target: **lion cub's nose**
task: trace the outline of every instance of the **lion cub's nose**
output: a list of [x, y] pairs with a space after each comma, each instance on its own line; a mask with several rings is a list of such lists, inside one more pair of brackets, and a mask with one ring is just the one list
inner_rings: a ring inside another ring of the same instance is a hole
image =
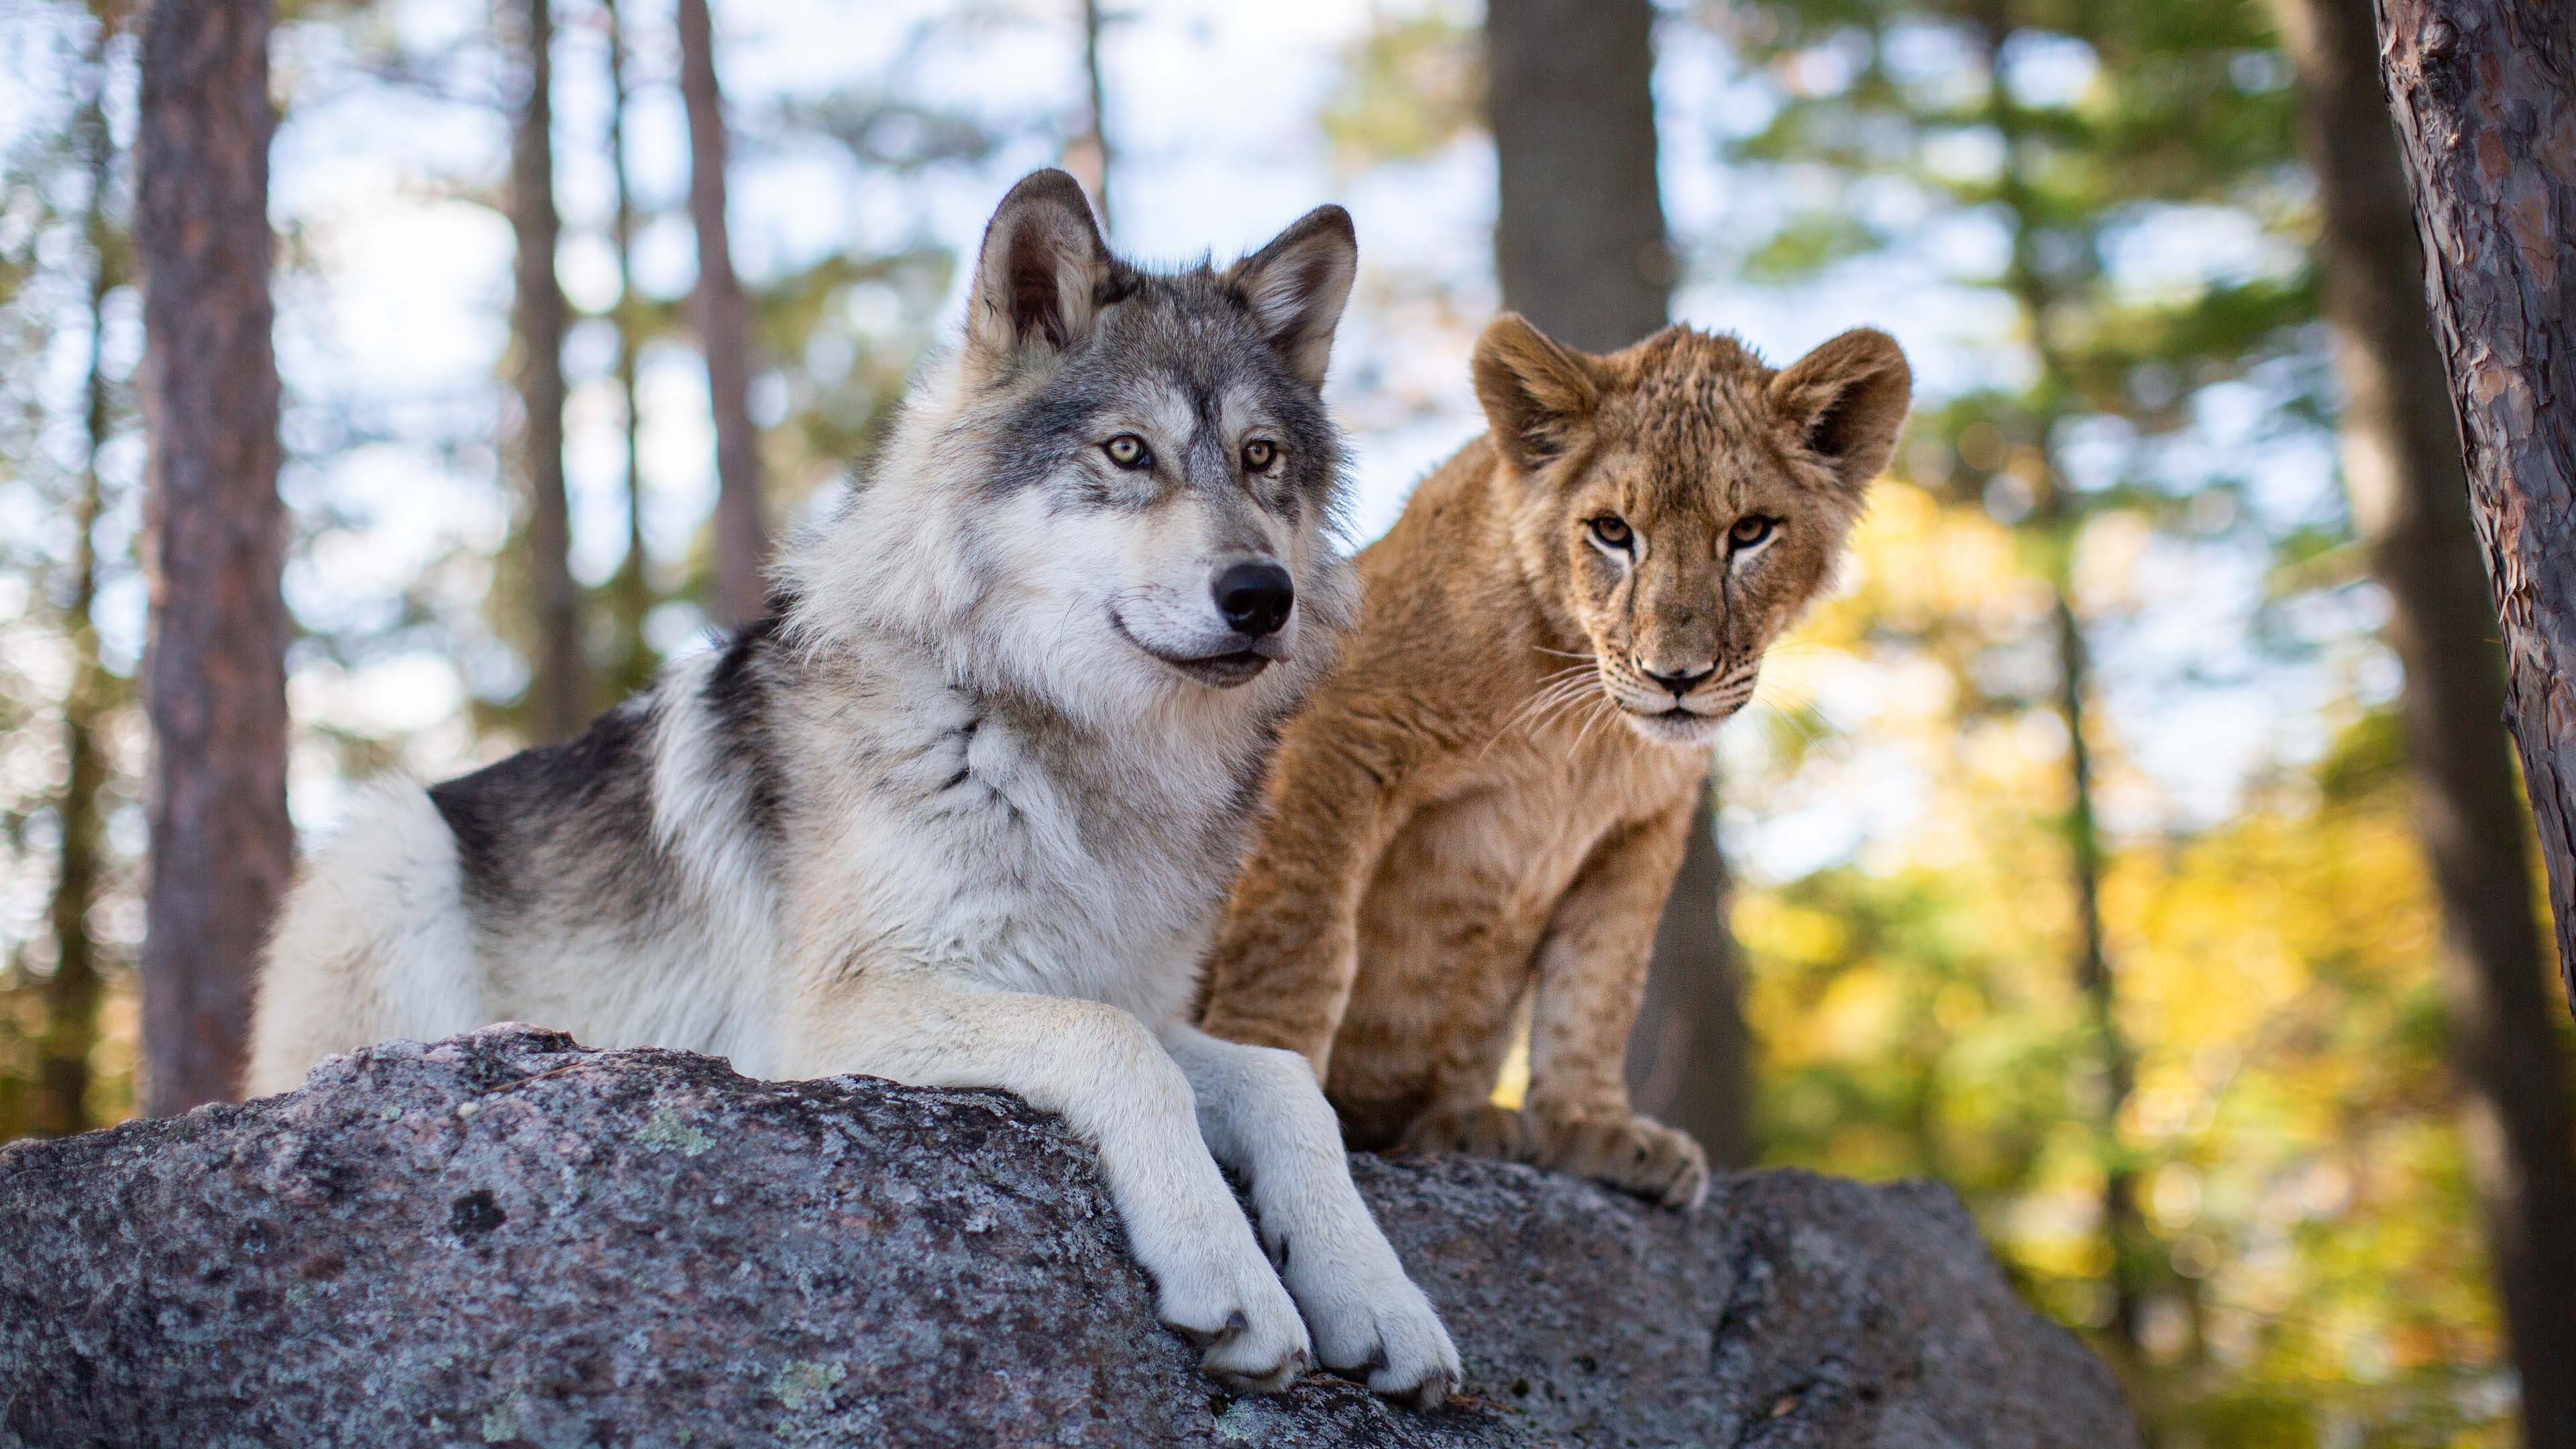
[[1219, 570], [1212, 583], [1213, 600], [1222, 616], [1235, 631], [1255, 637], [1272, 635], [1284, 625], [1294, 604], [1294, 585], [1290, 575], [1281, 565], [1267, 560], [1237, 562]]
[[1670, 692], [1678, 699], [1684, 697], [1694, 688], [1716, 672], [1716, 667], [1714, 663], [1707, 667], [1696, 671], [1667, 674], [1639, 665], [1641, 672], [1649, 679]]

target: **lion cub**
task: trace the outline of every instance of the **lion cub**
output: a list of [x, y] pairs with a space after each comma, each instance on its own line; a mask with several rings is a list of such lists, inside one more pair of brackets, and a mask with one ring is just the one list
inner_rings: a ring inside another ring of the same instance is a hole
[[[1871, 482], [1888, 461], [1911, 395], [1910, 367], [1891, 337], [1850, 330], [1777, 372], [1735, 340], [1674, 326], [1609, 356], [1577, 353], [1505, 313], [1478, 340], [1473, 379], [1491, 430], [1425, 480], [1390, 533], [1359, 555], [1365, 616], [1344, 668], [1290, 724], [1266, 786], [1268, 816], [1229, 904], [1210, 972], [1204, 1026], [1229, 1039], [1302, 1051], [1315, 1066], [1355, 1148], [1462, 1149], [1580, 1173], [1680, 1206], [1705, 1193], [1705, 1155], [1689, 1137], [1634, 1113], [1622, 1071], [1653, 935], [1708, 771], [1714, 731], [1752, 697], [1764, 650], [1826, 584]], [[1519, 1113], [1490, 1104], [1520, 1002], [1529, 999], [1531, 1087]]]

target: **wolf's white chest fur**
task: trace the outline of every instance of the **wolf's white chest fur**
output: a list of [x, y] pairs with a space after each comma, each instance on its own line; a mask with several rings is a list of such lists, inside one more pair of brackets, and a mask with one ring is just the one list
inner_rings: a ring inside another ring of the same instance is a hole
[[[736, 991], [784, 1004], [801, 952], [828, 941], [839, 971], [930, 968], [995, 989], [1085, 998], [1117, 1006], [1151, 1022], [1177, 1021], [1186, 1010], [1240, 840], [1240, 779], [1257, 744], [1246, 729], [1237, 764], [1208, 748], [1207, 721], [1140, 720], [1135, 727], [1070, 743], [1035, 737], [1035, 725], [946, 684], [932, 663], [878, 647], [859, 659], [813, 663], [829, 687], [792, 692], [774, 723], [786, 736], [778, 829], [768, 849], [753, 836], [747, 785], [719, 743], [699, 686], [712, 660], [676, 669], [657, 711], [653, 818], [706, 928], [692, 945], [726, 956]], [[780, 1044], [752, 1024], [779, 1020], [778, 1011], [691, 1012], [644, 991], [594, 1032], [726, 1052], [747, 1072], [775, 1070]], [[669, 1035], [694, 1017], [718, 1032], [715, 1039], [674, 1042]]]

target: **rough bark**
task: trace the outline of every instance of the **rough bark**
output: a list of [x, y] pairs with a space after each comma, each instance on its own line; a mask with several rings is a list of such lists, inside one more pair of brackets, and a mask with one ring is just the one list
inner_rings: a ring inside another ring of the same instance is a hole
[[569, 325], [569, 308], [555, 268], [561, 225], [554, 193], [551, 90], [552, 0], [504, 0], [500, 20], [517, 64], [508, 209], [515, 241], [513, 328], [520, 421], [517, 462], [528, 508], [522, 537], [534, 639], [528, 728], [540, 743], [579, 736], [594, 714], [583, 635], [582, 592], [570, 566], [569, 510], [564, 467], [564, 410], [567, 395], [561, 352]]
[[2138, 1442], [2104, 1366], [2014, 1298], [1954, 1196], [1928, 1183], [1869, 1187], [1789, 1171], [1722, 1180], [1702, 1213], [1673, 1214], [1576, 1180], [1477, 1159], [1352, 1160], [1362, 1190], [1462, 1347], [1468, 1394], [1449, 1410], [1416, 1415], [1320, 1374], [1277, 1399], [1232, 1398], [1196, 1372], [1192, 1348], [1153, 1320], [1151, 1283], [1128, 1256], [1092, 1157], [1052, 1120], [1001, 1094], [904, 1088], [865, 1079], [756, 1083], [707, 1058], [665, 1051], [582, 1052], [555, 1034], [504, 1026], [429, 1048], [397, 1043], [326, 1063], [301, 1093], [0, 1151], [0, 1433], [0, 1444], [412, 1444], [1322, 1445], [1726, 1444], [2118, 1448]]
[[[1651, 78], [1653, 7], [1640, 0], [1493, 0], [1485, 24], [1488, 123], [1497, 147], [1499, 195], [1496, 253], [1503, 300], [1555, 339], [1596, 352], [1623, 347], [1667, 323], [1673, 270], [1660, 198]], [[1629, 1080], [1638, 1109], [1692, 1133], [1722, 1164], [1747, 1161], [1746, 1037], [1737, 997], [1739, 959], [1723, 915], [1724, 864], [1704, 805], [1689, 855], [1658, 929], [1641, 1025], [1632, 1037]]]
[[2406, 671], [2401, 706], [2413, 767], [2417, 827], [2442, 910], [2444, 973], [2475, 1177], [2514, 1359], [2525, 1386], [2526, 1444], [2576, 1447], [2576, 1130], [2568, 1111], [2568, 1073], [2550, 1020], [2540, 936], [2529, 889], [2529, 842], [2503, 730], [2504, 676], [2445, 374], [2417, 294], [2422, 272], [2410, 199], [2378, 79], [2376, 30], [2368, 10], [2339, 0], [2274, 0], [2299, 84], [2304, 147], [2317, 177], [2323, 223], [2316, 252], [2345, 400], [2341, 424], [2344, 485], [2393, 610], [2388, 633]]
[[87, 173], [84, 228], [92, 268], [87, 300], [88, 349], [84, 395], [84, 462], [73, 518], [75, 534], [72, 589], [64, 616], [74, 653], [73, 677], [61, 708], [66, 782], [56, 804], [59, 837], [49, 923], [56, 958], [45, 988], [46, 1023], [37, 1045], [36, 1132], [46, 1135], [77, 1133], [90, 1125], [90, 1057], [98, 1042], [98, 1012], [103, 986], [97, 949], [88, 918], [104, 879], [102, 812], [108, 767], [99, 737], [113, 684], [102, 660], [95, 618], [100, 566], [95, 537], [105, 501], [99, 462], [112, 424], [104, 357], [107, 297], [118, 283], [106, 200], [115, 152], [102, 104], [107, 75], [104, 51], [115, 27], [101, 20], [86, 63], [86, 93], [77, 122]]
[[151, 848], [143, 971], [145, 1110], [164, 1115], [231, 1094], [241, 1065], [255, 959], [291, 868], [293, 837], [284, 799], [287, 744], [284, 655], [290, 629], [280, 587], [288, 527], [278, 494], [280, 390], [271, 339], [271, 238], [266, 212], [271, 117], [267, 51], [272, 16], [267, 0], [173, 0], [150, 7], [144, 24], [135, 224], [144, 272], [146, 406], [151, 430], [147, 497], [151, 610], [145, 690], [156, 752], [149, 801]]
[[2554, 907], [2563, 985], [2576, 1003], [2576, 390], [2576, 271], [2566, 247], [2576, 232], [2576, 10], [2547, 0], [2378, 0], [2380, 61], [2411, 187], [2424, 265], [2422, 280], [2464, 450], [2471, 505], [2509, 666], [2505, 714], [2518, 743]]
[[749, 408], [752, 313], [732, 263], [726, 217], [728, 139], [714, 56], [712, 26], [707, 0], [678, 0], [682, 88], [691, 139], [690, 208], [697, 241], [698, 272], [693, 301], [701, 345], [706, 359], [717, 444], [718, 499], [715, 514], [713, 616], [721, 626], [734, 629], [759, 617], [765, 606], [764, 566], [766, 535], [758, 436]]

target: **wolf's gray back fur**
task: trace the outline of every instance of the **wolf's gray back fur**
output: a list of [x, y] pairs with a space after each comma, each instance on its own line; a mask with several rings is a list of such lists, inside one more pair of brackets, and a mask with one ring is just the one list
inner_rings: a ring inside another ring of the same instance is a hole
[[[1455, 1352], [1350, 1189], [1332, 1120], [1302, 1060], [1203, 1038], [1188, 1023], [1199, 963], [1238, 860], [1276, 725], [1328, 668], [1355, 609], [1351, 577], [1330, 536], [1344, 460], [1318, 392], [1353, 261], [1348, 217], [1325, 207], [1232, 268], [1150, 272], [1110, 259], [1071, 179], [1042, 171], [1013, 190], [987, 229], [962, 342], [921, 377], [869, 474], [782, 553], [773, 616], [666, 672], [574, 742], [532, 750], [429, 790], [385, 787], [311, 866], [290, 901], [261, 986], [250, 1089], [286, 1090], [322, 1055], [394, 1036], [435, 1037], [505, 1018], [545, 1022], [601, 1046], [653, 1044], [720, 1053], [757, 1076], [850, 1073], [1018, 1090], [1092, 1139], [1170, 1319], [1204, 1340], [1211, 1370], [1256, 1388], [1284, 1383], [1313, 1349], [1393, 1394], [1432, 1399], [1456, 1381]], [[1209, 1159], [1210, 1150], [1245, 1169], [1297, 1303], [1291, 1306]]]

